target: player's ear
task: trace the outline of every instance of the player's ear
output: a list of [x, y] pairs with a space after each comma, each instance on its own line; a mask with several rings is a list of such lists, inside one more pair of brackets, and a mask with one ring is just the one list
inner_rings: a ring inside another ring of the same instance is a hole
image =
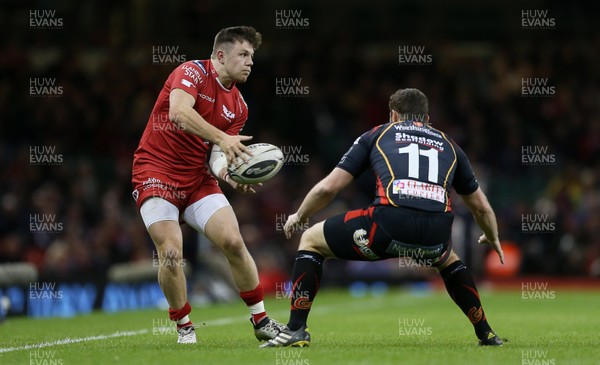
[[217, 60], [222, 64], [224, 64], [225, 60], [225, 52], [223, 50], [219, 49], [218, 51], [217, 49], [216, 56]]
[[425, 123], [428, 124], [429, 124], [430, 117], [429, 114], [426, 114], [425, 117]]
[[399, 119], [399, 114], [395, 110], [391, 110], [390, 113], [390, 122], [394, 123], [398, 121]]

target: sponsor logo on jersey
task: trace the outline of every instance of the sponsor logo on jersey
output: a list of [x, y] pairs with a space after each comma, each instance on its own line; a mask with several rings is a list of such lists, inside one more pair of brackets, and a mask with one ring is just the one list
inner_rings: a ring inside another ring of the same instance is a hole
[[210, 96], [203, 94], [199, 93], [198, 96], [199, 97], [211, 103], [214, 103], [215, 101], [215, 99], [210, 97]]
[[183, 80], [182, 78], [181, 83], [187, 87], [192, 87], [192, 82], [188, 80], [184, 79]]
[[368, 233], [363, 229], [357, 229], [353, 234], [353, 239], [361, 253], [366, 257], [372, 260], [376, 260], [380, 258], [367, 246], [369, 243], [369, 239], [364, 236]]
[[362, 246], [368, 245], [369, 244], [369, 240], [364, 236], [367, 234], [366, 230], [362, 229], [360, 229], [355, 231], [353, 235], [353, 239], [357, 245]]
[[393, 194], [397, 194], [406, 195], [414, 197], [428, 199], [444, 203], [445, 201], [446, 190], [441, 186], [410, 179], [398, 179], [393, 181], [392, 190]]
[[223, 112], [222, 116], [230, 122], [231, 122], [234, 117], [235, 119], [235, 113], [232, 112], [228, 110], [228, 108], [224, 105], [222, 106]]
[[197, 69], [189, 65], [183, 65], [181, 66], [184, 71], [184, 76], [189, 78], [197, 85], [203, 82], [203, 80], [200, 75], [200, 74]]
[[435, 131], [430, 128], [423, 126], [418, 126], [412, 123], [411, 124], [405, 123], [398, 123], [394, 125], [394, 128], [399, 131], [416, 131], [428, 134], [430, 135], [441, 139], [442, 135], [439, 133]]
[[444, 151], [444, 141], [439, 141], [421, 136], [413, 135], [401, 132], [397, 132], [395, 135], [395, 142], [400, 143], [416, 143], [433, 148], [441, 152]]
[[161, 180], [157, 178], [151, 177], [142, 183], [144, 191], [149, 189], [151, 188], [155, 188], [166, 189], [165, 185], [164, 184]]
[[414, 259], [438, 258], [442, 254], [444, 250], [444, 244], [440, 244], [433, 246], [428, 246], [408, 244], [397, 240], [392, 240], [388, 247], [387, 246], [386, 252], [392, 254], [396, 254], [400, 257], [408, 257]]

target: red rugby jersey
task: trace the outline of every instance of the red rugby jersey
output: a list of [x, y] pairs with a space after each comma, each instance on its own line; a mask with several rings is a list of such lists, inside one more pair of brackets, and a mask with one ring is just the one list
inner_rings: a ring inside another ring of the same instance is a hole
[[193, 96], [196, 100], [193, 108], [209, 123], [230, 135], [238, 135], [248, 117], [247, 106], [241, 94], [235, 85], [228, 89], [223, 86], [218, 79], [218, 75], [210, 60], [195, 60], [186, 62], [177, 67], [169, 76], [164, 85], [155, 104], [134, 156], [133, 167], [133, 173], [146, 170], [155, 171], [182, 176], [189, 176], [201, 173], [208, 173], [207, 158], [209, 153], [210, 143], [198, 136], [185, 132], [185, 127], [169, 121], [169, 93], [175, 88], [180, 88]]

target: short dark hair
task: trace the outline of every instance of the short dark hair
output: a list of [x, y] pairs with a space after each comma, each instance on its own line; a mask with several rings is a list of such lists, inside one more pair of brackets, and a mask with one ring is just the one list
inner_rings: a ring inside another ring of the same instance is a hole
[[254, 49], [258, 49], [262, 42], [262, 37], [261, 33], [257, 32], [256, 29], [250, 26], [236, 26], [222, 29], [218, 32], [215, 38], [213, 49], [213, 55], [216, 51], [217, 47], [225, 43], [233, 43], [246, 41], [251, 44]]
[[427, 96], [419, 90], [414, 88], [407, 88], [405, 89], [400, 89], [390, 96], [389, 105], [390, 110], [396, 111], [400, 116], [402, 120], [411, 120], [415, 118], [424, 118], [428, 111], [429, 106]]

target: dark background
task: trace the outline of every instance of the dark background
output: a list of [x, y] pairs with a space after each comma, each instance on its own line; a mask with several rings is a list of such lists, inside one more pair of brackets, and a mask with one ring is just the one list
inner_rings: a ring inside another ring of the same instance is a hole
[[[209, 58], [214, 35], [223, 27], [250, 24], [263, 34], [264, 44], [256, 51], [254, 68], [247, 84], [239, 85], [251, 112], [243, 134], [254, 135], [254, 141], [274, 143], [297, 157], [253, 197], [224, 189], [238, 216], [243, 235], [267, 283], [288, 276], [299, 237], [286, 241], [280, 229], [287, 215], [293, 213], [310, 187], [331, 170], [356, 137], [371, 127], [388, 121], [387, 98], [398, 88], [417, 87], [429, 96], [432, 125], [449, 133], [467, 153], [498, 217], [501, 239], [512, 242], [518, 251], [517, 273], [556, 276], [600, 276], [600, 51], [599, 2], [532, 1], [526, 2], [439, 1], [334, 1], [321, 3], [297, 1], [70, 1], [2, 1], [0, 18], [4, 32], [0, 40], [0, 262], [32, 262], [44, 278], [55, 280], [102, 280], [111, 264], [151, 260], [153, 247], [131, 197], [131, 172], [132, 156], [156, 98], [174, 65], [153, 62], [153, 46], [178, 46], [176, 55], [188, 60]], [[458, 199], [453, 198], [456, 215], [454, 245], [479, 275], [490, 274], [483, 248], [470, 249], [479, 233]], [[332, 206], [311, 220], [311, 224], [335, 213], [368, 205], [373, 195], [373, 181], [367, 174], [338, 197]], [[357, 276], [396, 279], [404, 275], [395, 261], [367, 265], [332, 262], [331, 281]], [[195, 233], [185, 228], [185, 256], [196, 270], [203, 270], [203, 259], [217, 254], [199, 245]], [[399, 63], [400, 46], [422, 46], [433, 61], [429, 64], [408, 65]], [[555, 23], [550, 29], [522, 28], [523, 10], [544, 10]], [[54, 19], [63, 19], [60, 27], [31, 27], [31, 10], [55, 9]], [[546, 78], [553, 92], [524, 96], [521, 86], [522, 78]], [[63, 92], [46, 95], [31, 95], [31, 79], [53, 79]], [[298, 79], [308, 93], [279, 95], [275, 86], [279, 79]], [[44, 155], [34, 146], [52, 148], [60, 163], [31, 164], [32, 155]], [[52, 223], [61, 223], [59, 230], [31, 230], [31, 220], [44, 214]], [[536, 214], [545, 219], [546, 229], [523, 230], [523, 222]], [[306, 26], [286, 28], [277, 25], [292, 10]], [[523, 164], [523, 157], [544, 157], [548, 163]]]

